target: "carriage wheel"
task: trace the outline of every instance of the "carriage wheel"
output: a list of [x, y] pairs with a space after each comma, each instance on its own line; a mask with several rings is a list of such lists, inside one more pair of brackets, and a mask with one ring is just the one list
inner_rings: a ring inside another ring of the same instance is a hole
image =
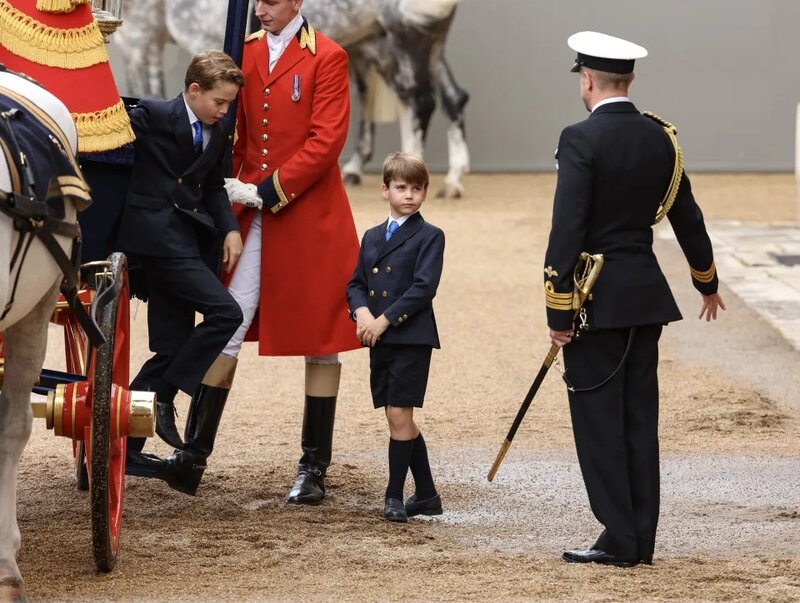
[[85, 441], [73, 440], [73, 454], [76, 483], [76, 488], [81, 491], [85, 491], [89, 490], [89, 480], [86, 456], [86, 448]]
[[98, 312], [97, 321], [107, 340], [106, 344], [96, 350], [91, 373], [92, 385], [92, 420], [89, 450], [89, 465], [93, 547], [93, 552], [96, 565], [100, 571], [110, 571], [115, 565], [119, 549], [124, 489], [125, 458], [127, 437], [111, 439], [112, 406], [111, 393], [113, 383], [120, 385], [119, 392], [128, 387], [129, 369], [129, 303], [127, 265], [124, 254], [116, 253], [110, 257], [111, 264], [106, 281], [112, 281], [111, 290], [106, 292], [112, 298]]

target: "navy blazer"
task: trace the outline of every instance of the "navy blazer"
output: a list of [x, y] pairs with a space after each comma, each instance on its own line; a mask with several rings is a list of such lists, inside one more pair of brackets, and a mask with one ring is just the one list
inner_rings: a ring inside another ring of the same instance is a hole
[[[581, 251], [604, 254], [605, 263], [587, 306], [590, 327], [613, 328], [652, 324], [663, 324], [682, 319], [679, 310], [653, 251], [653, 224], [658, 207], [668, 189], [675, 164], [675, 151], [662, 126], [639, 112], [631, 102], [614, 102], [597, 108], [589, 118], [563, 130], [557, 151], [558, 173], [550, 237], [545, 259], [545, 281], [548, 323], [553, 330], [567, 330], [573, 322], [573, 311], [568, 308], [573, 290], [573, 270]], [[716, 292], [718, 284], [712, 249], [701, 211], [693, 197], [689, 181], [684, 172], [676, 199], [667, 216], [690, 266], [693, 284], [697, 290], [706, 295]]]
[[418, 211], [409, 217], [395, 232], [389, 241], [385, 240], [387, 221], [366, 231], [363, 237], [357, 265], [352, 278], [347, 287], [347, 294], [351, 318], [358, 307], [366, 306], [375, 317], [384, 314], [391, 324], [380, 340], [382, 344], [407, 344], [426, 345], [436, 348], [440, 346], [432, 302], [437, 290], [442, 273], [445, 238], [442, 230], [426, 222]]
[[172, 100], [143, 100], [131, 112], [131, 122], [136, 135], [135, 156], [130, 185], [121, 224], [118, 245], [123, 251], [162, 257], [196, 257], [214, 245], [218, 239], [239, 228], [224, 188], [223, 161], [230, 148], [232, 137], [230, 120], [224, 119], [211, 127], [211, 136], [205, 149], [199, 156], [194, 152], [192, 131], [182, 94]]

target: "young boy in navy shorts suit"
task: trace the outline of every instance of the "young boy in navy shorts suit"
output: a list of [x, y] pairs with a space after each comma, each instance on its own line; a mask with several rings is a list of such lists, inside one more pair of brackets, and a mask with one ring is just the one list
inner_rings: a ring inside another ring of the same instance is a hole
[[[433, 482], [425, 441], [413, 418], [413, 409], [422, 407], [427, 384], [432, 349], [440, 347], [432, 303], [441, 277], [445, 239], [443, 231], [425, 221], [419, 211], [427, 195], [429, 176], [425, 163], [416, 155], [394, 152], [384, 161], [382, 193], [390, 208], [389, 219], [367, 231], [363, 238], [356, 268], [347, 290], [350, 313], [357, 324], [356, 332], [363, 345], [370, 347], [370, 381], [374, 407], [385, 409], [390, 431], [389, 452], [389, 480], [385, 495], [384, 517], [389, 521], [406, 523], [409, 516], [442, 514], [442, 504]], [[409, 467], [417, 490], [403, 504], [403, 490]]]

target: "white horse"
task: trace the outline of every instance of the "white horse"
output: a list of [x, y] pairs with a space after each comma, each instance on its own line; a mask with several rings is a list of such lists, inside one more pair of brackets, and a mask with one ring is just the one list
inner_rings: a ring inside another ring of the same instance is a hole
[[[402, 150], [421, 155], [431, 116], [435, 108], [437, 92], [450, 122], [448, 133], [449, 168], [440, 196], [459, 197], [464, 189], [460, 178], [469, 168], [469, 154], [464, 133], [464, 108], [469, 95], [459, 87], [444, 57], [444, 44], [459, 0], [305, 0], [300, 10], [314, 28], [330, 37], [347, 50], [361, 105], [361, 118], [355, 154], [343, 167], [345, 182], [356, 185], [361, 179], [363, 165], [370, 160], [373, 151], [375, 116], [371, 73], [376, 73], [397, 97]], [[129, 92], [137, 96], [164, 96], [162, 55], [165, 45], [170, 39], [193, 54], [207, 48], [222, 47], [228, 2], [217, 0], [138, 0], [126, 7], [125, 25], [115, 34], [114, 42], [124, 57]]]
[[[20, 536], [16, 516], [16, 490], [19, 459], [32, 430], [31, 391], [44, 361], [48, 321], [53, 311], [62, 274], [49, 252], [38, 239], [34, 239], [21, 266], [16, 262], [13, 271], [10, 267], [20, 233], [16, 231], [12, 219], [0, 212], [0, 316], [7, 310], [13, 290], [13, 303], [0, 321], [5, 357], [4, 376], [0, 393], [0, 600], [23, 599], [22, 578], [16, 563], [16, 554], [20, 545]], [[0, 97], [14, 98], [17, 94], [37, 106], [60, 127], [62, 136], [57, 143], [68, 145], [73, 156], [77, 149], [77, 132], [68, 110], [58, 99], [34, 83], [12, 73], [0, 71]], [[12, 174], [7, 157], [8, 141], [0, 138], [0, 173], [0, 192], [13, 192]], [[65, 222], [76, 223], [76, 207], [71, 203], [65, 203]], [[56, 240], [69, 256], [73, 240], [58, 235]]]

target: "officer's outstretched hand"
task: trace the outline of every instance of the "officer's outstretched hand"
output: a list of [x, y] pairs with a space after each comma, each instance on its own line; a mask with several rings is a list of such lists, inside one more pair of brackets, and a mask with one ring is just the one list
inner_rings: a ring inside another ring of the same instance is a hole
[[702, 295], [702, 300], [703, 304], [698, 318], [702, 320], [705, 315], [706, 321], [716, 320], [718, 308], [720, 308], [725, 311], [726, 307], [721, 297], [718, 293], [710, 295]]
[[237, 262], [242, 253], [243, 248], [243, 244], [240, 232], [238, 231], [231, 231], [226, 236], [223, 242], [222, 249], [222, 258], [223, 266], [226, 272], [230, 273]]
[[256, 185], [242, 182], [235, 178], [226, 178], [224, 187], [231, 203], [238, 203], [250, 207], [254, 207], [260, 210], [264, 204], [258, 193]]

